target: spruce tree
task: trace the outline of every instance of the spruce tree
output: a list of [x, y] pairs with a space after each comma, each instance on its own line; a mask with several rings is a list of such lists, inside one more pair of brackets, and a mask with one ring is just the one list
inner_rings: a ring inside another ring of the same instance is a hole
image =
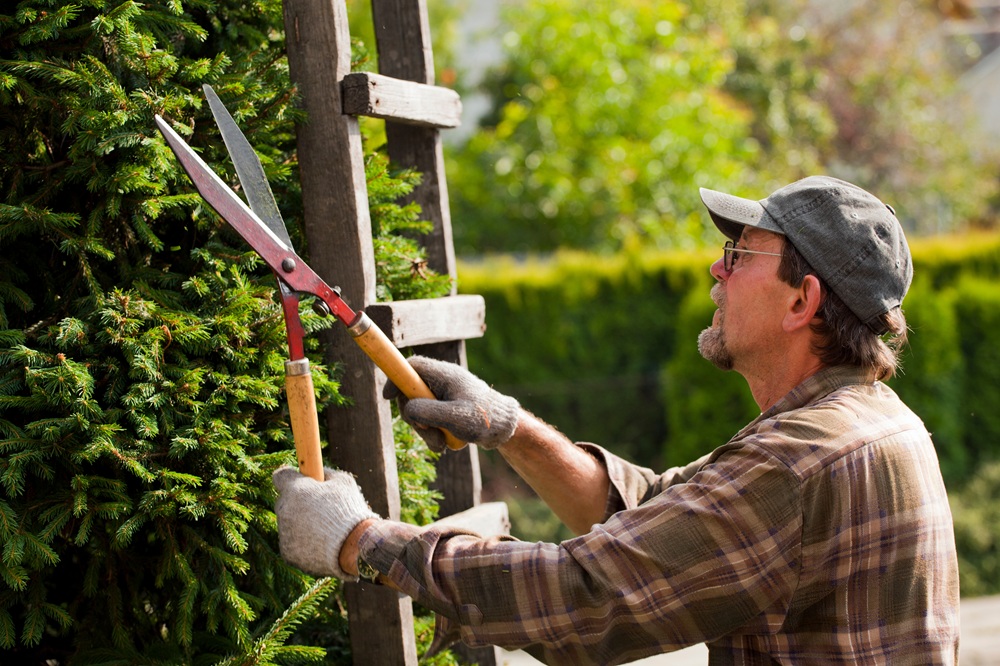
[[[284, 324], [274, 296], [274, 278], [254, 253], [204, 206], [154, 128], [155, 113], [186, 129], [186, 139], [226, 180], [237, 182], [202, 95], [201, 84], [213, 85], [259, 151], [293, 238], [304, 254], [293, 125], [302, 120], [285, 61], [280, 0], [174, 0], [170, 2], [25, 0], [0, 16], [0, 382], [0, 663], [286, 663], [323, 659], [323, 651], [295, 644], [343, 646], [346, 627], [335, 581], [315, 581], [284, 564], [277, 553], [271, 470], [294, 459], [283, 396]], [[397, 232], [422, 230], [418, 210], [393, 203], [417, 181], [413, 173], [391, 174], [384, 156], [368, 154], [382, 298], [425, 297], [448, 289], [446, 278], [423, 279], [420, 250]], [[432, 470], [408, 433], [400, 434], [404, 504], [411, 520], [432, 519], [432, 498], [426, 489]], [[323, 365], [313, 334], [309, 340], [320, 408], [339, 401], [335, 373]], [[303, 306], [302, 315], [309, 334], [331, 324]], [[334, 662], [345, 650], [332, 649], [325, 658]]]

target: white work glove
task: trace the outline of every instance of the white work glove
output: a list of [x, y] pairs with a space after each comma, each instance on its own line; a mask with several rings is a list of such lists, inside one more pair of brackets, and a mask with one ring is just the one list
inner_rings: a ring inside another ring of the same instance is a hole
[[324, 468], [325, 481], [321, 482], [302, 474], [294, 468], [286, 466], [273, 472], [272, 479], [279, 494], [275, 507], [278, 525], [280, 553], [288, 563], [314, 576], [333, 576], [351, 582], [358, 581], [357, 577], [344, 573], [339, 564], [340, 552], [349, 534], [362, 521], [371, 518], [380, 518], [369, 507], [353, 476], [346, 472]]
[[445, 438], [441, 429], [448, 430], [460, 440], [488, 449], [496, 448], [512, 438], [518, 424], [520, 407], [518, 401], [494, 390], [482, 380], [459, 365], [421, 356], [415, 356], [408, 359], [411, 366], [424, 381], [437, 399], [406, 399], [392, 383], [388, 383], [383, 392], [384, 398], [398, 398], [401, 416], [410, 423], [433, 451], [440, 452], [445, 449]]

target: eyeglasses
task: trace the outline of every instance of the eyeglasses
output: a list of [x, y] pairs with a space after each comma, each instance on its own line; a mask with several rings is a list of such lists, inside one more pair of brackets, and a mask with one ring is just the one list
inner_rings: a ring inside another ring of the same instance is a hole
[[754, 254], [774, 256], [782, 256], [781, 253], [759, 251], [755, 251], [741, 248], [737, 248], [733, 241], [727, 241], [724, 245], [724, 267], [727, 272], [732, 271], [740, 254]]

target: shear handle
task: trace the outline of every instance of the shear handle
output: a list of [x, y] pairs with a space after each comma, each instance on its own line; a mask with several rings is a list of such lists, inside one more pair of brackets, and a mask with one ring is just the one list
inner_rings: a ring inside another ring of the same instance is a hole
[[[418, 398], [437, 399], [433, 393], [403, 356], [399, 350], [387, 337], [384, 333], [365, 313], [361, 312], [357, 322], [347, 328], [359, 346], [386, 375], [391, 382], [408, 398]], [[442, 430], [448, 447], [453, 450], [459, 450], [468, 445], [446, 430]]]

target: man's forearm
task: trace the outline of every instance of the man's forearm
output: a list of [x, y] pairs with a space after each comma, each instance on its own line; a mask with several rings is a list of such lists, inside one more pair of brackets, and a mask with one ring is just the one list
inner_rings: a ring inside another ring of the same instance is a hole
[[498, 449], [507, 462], [535, 491], [567, 526], [577, 534], [588, 533], [592, 525], [603, 521], [610, 481], [607, 471], [602, 463], [586, 451], [577, 446], [563, 434], [526, 411], [522, 410], [517, 428], [512, 438]]
[[[498, 449], [508, 463], [535, 491], [567, 526], [577, 534], [587, 533], [593, 524], [603, 521], [610, 484], [607, 470], [599, 460], [579, 447], [557, 430], [522, 409], [517, 428], [512, 438]], [[363, 533], [374, 521], [365, 519], [353, 529], [344, 544], [339, 555], [339, 563], [345, 573], [357, 576], [358, 543]]]

